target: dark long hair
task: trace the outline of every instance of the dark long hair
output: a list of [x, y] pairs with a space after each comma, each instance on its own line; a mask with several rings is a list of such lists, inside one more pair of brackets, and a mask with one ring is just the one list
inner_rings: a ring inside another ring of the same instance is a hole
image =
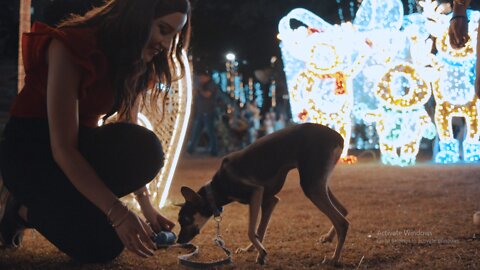
[[[130, 120], [130, 115], [136, 100], [141, 95], [145, 102], [147, 86], [153, 86], [150, 103], [155, 106], [162, 91], [168, 92], [173, 82], [182, 78], [185, 74], [185, 65], [189, 63], [183, 63], [182, 51], [188, 47], [190, 36], [190, 5], [189, 0], [109, 0], [102, 6], [94, 8], [83, 16], [73, 15], [58, 25], [59, 28], [72, 27], [97, 27], [97, 40], [109, 63], [109, 73], [115, 92], [115, 103], [113, 109], [105, 116], [104, 120], [116, 112]], [[148, 64], [142, 60], [142, 52], [148, 40], [153, 20], [175, 12], [187, 14], [187, 20], [186, 24], [173, 40], [168, 50], [160, 52]], [[180, 69], [178, 71], [175, 63], [179, 63]]]

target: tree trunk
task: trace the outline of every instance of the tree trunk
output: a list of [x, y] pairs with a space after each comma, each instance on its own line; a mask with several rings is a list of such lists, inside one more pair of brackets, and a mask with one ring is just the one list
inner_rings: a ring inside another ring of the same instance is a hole
[[25, 72], [24, 71], [22, 52], [22, 34], [30, 31], [31, 23], [31, 0], [20, 0], [20, 17], [19, 15], [20, 21], [19, 30], [18, 63], [18, 78], [17, 89], [19, 93], [24, 85]]

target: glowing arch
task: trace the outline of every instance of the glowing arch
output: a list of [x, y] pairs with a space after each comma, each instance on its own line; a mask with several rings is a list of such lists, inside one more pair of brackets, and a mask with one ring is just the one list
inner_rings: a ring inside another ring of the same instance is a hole
[[[165, 97], [158, 100], [159, 107], [163, 108], [162, 104], [165, 100], [164, 113], [154, 113], [144, 108], [138, 115], [138, 123], [154, 131], [160, 140], [164, 151], [165, 158], [164, 165], [160, 172], [154, 180], [149, 183], [148, 188], [151, 198], [152, 203], [155, 207], [160, 208], [164, 207], [167, 203], [167, 199], [181, 150], [185, 137], [191, 108], [192, 98], [192, 85], [190, 68], [187, 64], [185, 75], [182, 80], [176, 82]], [[128, 204], [134, 208], [140, 209], [132, 194], [123, 199]], [[188, 63], [188, 59], [185, 53], [182, 54], [183, 63]], [[179, 63], [175, 63], [177, 67], [179, 71]]]

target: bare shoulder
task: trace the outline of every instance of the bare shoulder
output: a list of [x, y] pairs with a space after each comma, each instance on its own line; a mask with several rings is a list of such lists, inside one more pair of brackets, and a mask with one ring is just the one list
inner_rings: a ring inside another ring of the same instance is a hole
[[52, 39], [48, 47], [48, 50], [46, 56], [46, 60], [49, 64], [53, 62], [57, 64], [66, 65], [73, 67], [77, 66], [72, 59], [72, 55], [62, 42], [56, 39]]
[[47, 91], [50, 97], [58, 97], [58, 99], [55, 103], [63, 103], [67, 99], [65, 95], [77, 98], [82, 76], [82, 71], [80, 65], [74, 61], [72, 54], [64, 44], [60, 41], [53, 39], [49, 45], [47, 57], [48, 69], [48, 78]]

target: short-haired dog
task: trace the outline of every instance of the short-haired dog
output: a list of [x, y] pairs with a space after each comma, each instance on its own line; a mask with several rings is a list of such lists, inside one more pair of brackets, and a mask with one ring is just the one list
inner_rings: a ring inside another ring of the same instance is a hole
[[[332, 242], [336, 232], [338, 242], [332, 258], [323, 262], [336, 264], [339, 260], [341, 251], [344, 244], [349, 226], [346, 216], [347, 211], [332, 193], [328, 184], [328, 179], [342, 152], [344, 141], [341, 135], [329, 128], [318, 124], [306, 123], [291, 126], [263, 137], [242, 150], [226, 155], [223, 159], [220, 167], [210, 182], [200, 188], [197, 192], [187, 187], [182, 187], [181, 192], [186, 201], [179, 213], [179, 221], [181, 228], [178, 239], [179, 244], [191, 241], [214, 213], [218, 213], [223, 206], [234, 201], [249, 205], [249, 215], [248, 236], [251, 243], [247, 248], [240, 250], [251, 250], [254, 246], [258, 252], [257, 262], [261, 264], [265, 263], [267, 253], [262, 243], [264, 238], [271, 215], [279, 199], [276, 195], [283, 187], [288, 172], [296, 167], [299, 171], [300, 183], [304, 193], [314, 204], [321, 211], [329, 218], [333, 225], [329, 232], [321, 238], [321, 242]], [[261, 211], [260, 224], [256, 224]]]

